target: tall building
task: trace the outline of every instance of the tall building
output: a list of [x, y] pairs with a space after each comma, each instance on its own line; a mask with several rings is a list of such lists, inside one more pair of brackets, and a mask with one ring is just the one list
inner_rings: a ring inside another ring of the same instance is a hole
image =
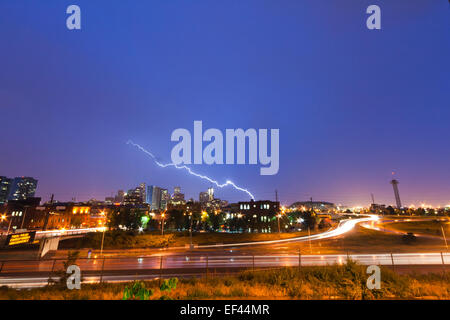
[[147, 201], [150, 205], [151, 210], [158, 210], [160, 209], [161, 197], [161, 188], [160, 188], [156, 186], [149, 186], [147, 193], [148, 200]]
[[117, 195], [115, 197], [114, 202], [118, 203], [122, 203], [124, 200], [125, 192], [122, 190], [118, 190]]
[[169, 204], [170, 198], [171, 200], [170, 194], [167, 189], [164, 189], [157, 186], [148, 186], [147, 190], [146, 201], [150, 205], [150, 209], [153, 210], [163, 210], [167, 209], [167, 205]]
[[199, 202], [203, 204], [203, 203], [207, 203], [209, 201], [209, 197], [208, 192], [200, 192], [199, 195]]
[[209, 203], [214, 201], [214, 190], [211, 186], [206, 192], [200, 192], [199, 197], [199, 202], [205, 204], [205, 203]]
[[149, 186], [147, 186], [146, 195], [146, 199], [145, 203], [149, 204], [150, 206], [152, 203], [152, 198], [153, 190], [153, 186], [151, 185]]
[[167, 189], [161, 189], [161, 196], [160, 205], [160, 209], [163, 210], [167, 209], [167, 205], [169, 202], [170, 198], [170, 194]]
[[184, 202], [185, 200], [184, 195], [185, 194], [181, 193], [181, 188], [179, 187], [174, 187], [174, 194], [172, 196], [172, 203], [177, 204], [185, 203]]
[[144, 182], [137, 187], [133, 189], [128, 190], [127, 194], [124, 197], [123, 203], [125, 204], [134, 205], [139, 205], [145, 203], [146, 199], [146, 195], [145, 184]]
[[393, 186], [393, 188], [396, 201], [397, 208], [400, 209], [402, 208], [402, 206], [399, 193], [398, 186], [399, 182], [396, 180], [394, 179], [390, 182]]
[[141, 183], [136, 189], [138, 189], [140, 193], [142, 200], [143, 203], [145, 203], [146, 199], [146, 185], [145, 183]]
[[208, 193], [208, 197], [209, 201], [213, 201], [214, 199], [214, 189], [211, 187], [209, 187], [207, 193]]
[[16, 177], [12, 182], [8, 198], [8, 200], [23, 200], [34, 197], [37, 186], [38, 180], [31, 177]]
[[0, 205], [5, 203], [8, 199], [8, 197], [10, 190], [12, 181], [13, 180], [4, 176], [0, 176]]

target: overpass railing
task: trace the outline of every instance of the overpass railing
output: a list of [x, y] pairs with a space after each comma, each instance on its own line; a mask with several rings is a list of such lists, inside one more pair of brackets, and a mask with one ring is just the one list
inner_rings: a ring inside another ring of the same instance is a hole
[[[255, 270], [291, 267], [323, 266], [338, 264], [345, 264], [348, 258], [363, 265], [372, 265], [389, 266], [394, 269], [412, 265], [417, 266], [431, 265], [435, 268], [441, 266], [443, 272], [447, 272], [447, 267], [450, 261], [450, 253], [446, 252], [437, 253], [389, 254], [346, 254], [324, 255], [304, 255], [300, 254], [280, 255], [217, 255], [195, 254], [130, 257], [120, 257], [78, 258], [75, 264], [79, 266], [83, 275], [100, 282], [112, 277], [116, 279], [130, 275], [143, 278], [161, 278], [175, 275], [179, 276], [188, 275], [204, 275], [229, 273], [248, 269]], [[9, 284], [13, 278], [31, 276], [45, 280], [50, 280], [56, 277], [58, 272], [64, 272], [64, 264], [68, 258], [59, 258], [57, 259], [33, 260], [8, 260], [0, 261], [0, 286]]]

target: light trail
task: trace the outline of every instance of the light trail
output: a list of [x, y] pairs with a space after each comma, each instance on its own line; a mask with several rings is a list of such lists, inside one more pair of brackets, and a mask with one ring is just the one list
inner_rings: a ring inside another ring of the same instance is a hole
[[253, 242], [234, 243], [226, 244], [204, 245], [199, 245], [198, 248], [232, 247], [240, 246], [259, 245], [275, 244], [287, 242], [300, 242], [312, 240], [319, 240], [336, 237], [346, 233], [350, 231], [359, 223], [374, 221], [376, 221], [380, 218], [376, 215], [368, 215], [363, 218], [349, 219], [342, 220], [339, 224], [337, 228], [322, 233], [316, 234], [310, 236], [306, 236], [291, 238], [276, 240], [257, 241]]
[[60, 229], [40, 231], [36, 231], [36, 239], [41, 238], [51, 237], [58, 236], [69, 236], [74, 235], [85, 234], [91, 232], [101, 232], [107, 230], [105, 227], [96, 227], [95, 228], [91, 228], [69, 229]]
[[157, 165], [163, 168], [170, 167], [174, 167], [177, 169], [184, 169], [190, 174], [199, 178], [206, 180], [220, 188], [223, 188], [227, 186], [231, 186], [237, 190], [247, 193], [253, 200], [255, 199], [252, 193], [246, 189], [238, 186], [230, 180], [227, 180], [226, 183], [221, 184], [215, 180], [207, 176], [199, 174], [193, 171], [188, 167], [184, 165], [180, 166], [173, 163], [164, 164], [158, 161], [154, 155], [150, 152], [138, 144], [137, 144], [130, 140], [128, 140], [127, 143], [137, 148], [146, 154], [150, 156]]
[[[322, 266], [338, 264], [343, 264], [350, 259], [362, 265], [368, 265], [395, 266], [396, 270], [401, 269], [414, 271], [421, 270], [439, 273], [445, 270], [450, 253], [432, 252], [406, 253], [397, 253], [386, 252], [369, 254], [363, 253], [351, 254], [301, 255], [301, 261], [298, 254], [274, 255], [205, 255], [189, 256], [181, 255], [166, 257], [164, 261], [164, 278], [175, 277], [186, 277], [201, 276], [205, 274], [205, 268], [217, 268], [221, 274], [223, 268], [227, 274], [240, 271], [244, 268], [252, 268], [258, 270], [283, 267], [312, 266]], [[161, 265], [161, 256], [143, 257], [107, 258], [105, 263], [98, 263], [102, 259], [77, 259], [77, 264], [84, 273], [83, 284], [99, 282], [101, 280], [105, 282], [115, 282], [158, 279], [161, 275], [160, 271]], [[42, 287], [48, 284], [49, 273], [52, 269], [52, 259], [47, 260], [16, 260], [4, 261], [3, 270], [0, 276], [0, 286], [7, 286], [13, 288], [23, 288]], [[56, 276], [51, 277], [55, 280], [60, 278]]]

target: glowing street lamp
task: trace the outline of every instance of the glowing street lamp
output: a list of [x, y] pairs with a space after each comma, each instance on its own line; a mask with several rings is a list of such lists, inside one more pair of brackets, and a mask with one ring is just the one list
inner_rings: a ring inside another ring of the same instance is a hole
[[280, 222], [281, 214], [279, 214], [277, 215], [278, 227], [278, 232], [280, 233], [281, 232], [280, 229]]
[[[100, 254], [101, 256], [103, 252], [104, 240], [106, 228], [105, 224], [102, 229], [103, 229], [102, 238], [101, 246], [101, 250]], [[100, 214], [103, 216], [105, 216], [105, 212], [103, 210]]]
[[[7, 234], [9, 234], [10, 229], [12, 222], [13, 218], [12, 220], [12, 216], [11, 214], [9, 223], [8, 225]], [[3, 222], [4, 221], [8, 218], [6, 214], [4, 214], [0, 216], [0, 220]]]
[[190, 230], [189, 228], [190, 234], [190, 248], [192, 248], [192, 225], [193, 221], [192, 216], [192, 212], [189, 213], [190, 225]]
[[161, 215], [162, 219], [161, 224], [162, 224], [161, 231], [161, 235], [165, 234], [164, 233], [164, 223], [165, 213], [164, 211]]

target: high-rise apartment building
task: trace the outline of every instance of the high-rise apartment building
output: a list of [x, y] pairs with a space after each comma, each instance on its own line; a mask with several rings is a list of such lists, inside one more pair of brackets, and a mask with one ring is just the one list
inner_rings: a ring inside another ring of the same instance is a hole
[[16, 177], [12, 181], [8, 197], [8, 200], [23, 200], [34, 197], [37, 186], [38, 180], [31, 177]]
[[8, 199], [8, 197], [10, 190], [12, 181], [13, 180], [4, 176], [0, 176], [0, 205], [5, 203]]

